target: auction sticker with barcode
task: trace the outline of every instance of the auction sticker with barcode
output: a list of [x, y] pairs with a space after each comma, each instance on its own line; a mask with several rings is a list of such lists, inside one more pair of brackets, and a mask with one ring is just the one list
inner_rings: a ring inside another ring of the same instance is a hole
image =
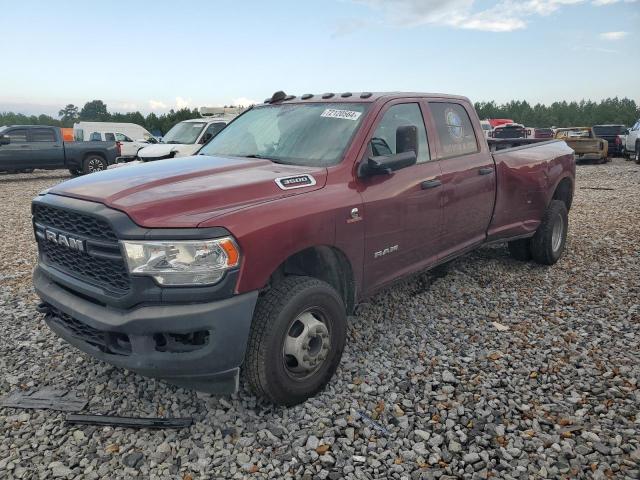
[[353, 120], [357, 120], [361, 116], [361, 112], [345, 110], [335, 109], [325, 109], [321, 116], [322, 117], [335, 118]]

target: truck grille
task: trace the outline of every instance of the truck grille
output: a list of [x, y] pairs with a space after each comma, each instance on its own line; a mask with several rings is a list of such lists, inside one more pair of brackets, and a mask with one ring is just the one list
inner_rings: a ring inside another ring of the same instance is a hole
[[[69, 275], [102, 288], [106, 291], [119, 296], [127, 294], [131, 287], [131, 282], [115, 233], [106, 221], [76, 212], [69, 211], [36, 204], [33, 211], [37, 238], [41, 259], [47, 264]], [[47, 239], [46, 233], [48, 229], [83, 240], [85, 244], [85, 251], [78, 251]]]
[[46, 226], [50, 226], [68, 233], [99, 240], [117, 242], [117, 237], [107, 222], [90, 216], [71, 211], [54, 208], [48, 206], [35, 204], [33, 214], [36, 222]]

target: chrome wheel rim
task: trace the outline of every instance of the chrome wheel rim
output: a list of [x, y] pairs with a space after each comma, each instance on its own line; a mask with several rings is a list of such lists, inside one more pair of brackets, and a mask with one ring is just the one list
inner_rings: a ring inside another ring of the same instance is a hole
[[88, 170], [91, 172], [101, 171], [104, 170], [104, 165], [102, 161], [101, 160], [96, 158], [93, 158], [89, 160], [88, 165]]
[[561, 245], [564, 231], [564, 222], [561, 216], [559, 214], [554, 223], [552, 233], [552, 249], [555, 253], [559, 250]]
[[284, 368], [288, 375], [294, 379], [301, 380], [308, 378], [316, 373], [324, 364], [328, 356], [331, 346], [331, 339], [329, 325], [322, 313], [316, 310], [307, 310], [296, 317], [290, 324], [287, 330], [283, 345], [282, 354]]

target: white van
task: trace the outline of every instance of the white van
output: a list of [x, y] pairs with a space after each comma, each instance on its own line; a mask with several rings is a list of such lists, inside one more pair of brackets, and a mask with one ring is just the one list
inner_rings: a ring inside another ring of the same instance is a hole
[[150, 161], [194, 155], [201, 146], [215, 136], [244, 109], [232, 108], [200, 108], [200, 114], [209, 116], [182, 121], [173, 126], [163, 137], [159, 144], [146, 146], [138, 152], [138, 158], [143, 161]]
[[102, 122], [80, 122], [73, 125], [74, 137], [75, 141], [116, 141], [121, 143], [121, 156], [117, 161], [127, 161], [135, 158], [139, 150], [150, 144], [154, 144], [158, 141], [146, 129], [136, 124], [130, 123]]

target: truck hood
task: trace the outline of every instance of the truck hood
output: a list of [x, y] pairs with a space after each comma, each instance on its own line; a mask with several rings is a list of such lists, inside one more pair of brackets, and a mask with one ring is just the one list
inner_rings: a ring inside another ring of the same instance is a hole
[[[320, 167], [304, 167], [278, 164], [262, 159], [216, 157], [199, 155], [190, 157], [138, 164], [127, 168], [108, 170], [72, 179], [50, 189], [49, 193], [101, 203], [109, 207], [123, 211], [138, 225], [150, 228], [165, 228], [196, 227], [202, 222], [235, 210], [289, 196], [299, 195], [322, 188], [326, 183], [327, 170]], [[311, 181], [281, 187], [275, 180], [285, 177], [311, 175]]]
[[138, 156], [144, 160], [153, 159], [160, 159], [167, 158], [193, 155], [202, 145], [198, 144], [158, 144], [145, 147], [138, 152]]

